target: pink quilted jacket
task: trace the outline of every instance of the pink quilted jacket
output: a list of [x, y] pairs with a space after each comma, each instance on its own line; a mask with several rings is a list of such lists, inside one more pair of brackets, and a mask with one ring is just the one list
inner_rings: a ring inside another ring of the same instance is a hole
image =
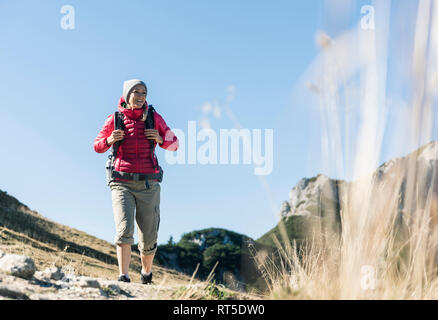
[[[121, 106], [125, 101], [122, 96], [119, 101], [118, 110], [124, 114], [125, 136], [123, 141], [119, 147], [115, 162], [115, 170], [124, 172], [137, 173], [159, 173], [155, 168], [156, 161], [152, 162], [151, 150], [149, 141], [144, 134], [145, 124], [142, 119], [143, 109], [128, 109]], [[179, 145], [179, 141], [175, 135], [167, 125], [163, 118], [155, 110], [154, 115], [155, 128], [163, 139], [163, 143], [159, 147], [172, 151], [176, 151]], [[106, 120], [100, 132], [94, 141], [94, 148], [97, 153], [105, 153], [110, 147], [107, 143], [107, 139], [111, 134], [114, 129], [114, 112]], [[147, 102], [144, 103], [148, 106]]]

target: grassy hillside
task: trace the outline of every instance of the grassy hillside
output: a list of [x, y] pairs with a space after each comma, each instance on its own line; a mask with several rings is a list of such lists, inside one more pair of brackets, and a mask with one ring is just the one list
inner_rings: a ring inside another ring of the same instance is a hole
[[[54, 222], [42, 216], [21, 203], [15, 198], [0, 190], [0, 250], [9, 253], [24, 255], [31, 257], [40, 271], [53, 266], [66, 268], [78, 275], [117, 280], [118, 272], [115, 245], [81, 231]], [[250, 295], [216, 286], [214, 282], [201, 283], [197, 278], [192, 279], [192, 274], [196, 267], [196, 261], [194, 268], [184, 269], [173, 268], [167, 264], [159, 264], [166, 252], [166, 246], [160, 246], [154, 262], [154, 282], [164, 284], [168, 288], [175, 288], [175, 292], [169, 295], [174, 298], [195, 299], [250, 299], [257, 298], [261, 296]], [[139, 283], [141, 266], [140, 258], [137, 246], [133, 245], [130, 273], [131, 278], [134, 283]], [[197, 251], [187, 249], [178, 252], [187, 259]], [[188, 243], [196, 245], [188, 240], [188, 234], [183, 238], [181, 248]], [[236, 234], [227, 230], [226, 234], [237, 242]], [[201, 284], [201, 290], [194, 290], [188, 284]], [[204, 275], [211, 272], [212, 268], [208, 270], [203, 268], [199, 275]], [[214, 259], [218, 258], [225, 265], [220, 255], [210, 257], [212, 264]], [[212, 278], [203, 277], [204, 281]], [[213, 278], [216, 273], [212, 273]]]
[[312, 232], [320, 229], [321, 227], [322, 220], [320, 217], [310, 216], [291, 216], [285, 219], [284, 219], [276, 226], [270, 230], [258, 239], [257, 240], [258, 243], [269, 247], [276, 247], [275, 243], [273, 239], [276, 238], [281, 242], [284, 242], [283, 236], [280, 231], [283, 225], [288, 238], [290, 241], [295, 240], [300, 243], [308, 237]]
[[[118, 273], [115, 245], [81, 231], [53, 222], [27, 207], [5, 192], [0, 191], [0, 250], [9, 253], [23, 254], [32, 257], [39, 271], [51, 266], [69, 266], [74, 269], [77, 274], [82, 275], [112, 279], [117, 279]], [[190, 277], [182, 273], [155, 265], [154, 272], [158, 282], [165, 275], [169, 281], [185, 283], [189, 281]], [[131, 278], [136, 282], [140, 281], [139, 273], [141, 269], [140, 257], [137, 251], [133, 251], [131, 266]]]

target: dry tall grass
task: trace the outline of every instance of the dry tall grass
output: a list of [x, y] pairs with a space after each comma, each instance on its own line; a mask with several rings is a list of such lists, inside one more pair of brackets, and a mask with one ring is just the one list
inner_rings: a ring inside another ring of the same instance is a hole
[[[342, 207], [341, 215], [343, 228], [341, 235], [331, 233], [326, 230], [320, 230], [314, 233], [306, 244], [298, 250], [294, 242], [275, 240], [280, 256], [280, 261], [260, 254], [255, 257], [269, 285], [270, 297], [276, 299], [438, 299], [438, 280], [437, 257], [438, 247], [437, 198], [429, 198], [425, 208], [413, 211], [400, 222], [396, 207], [398, 200], [393, 199], [389, 185], [387, 190], [379, 190], [375, 200], [368, 206], [353, 199], [354, 195], [349, 197]], [[349, 192], [353, 194], [361, 189], [354, 190], [355, 186]]]
[[[437, 253], [438, 229], [437, 154], [432, 170], [427, 172], [418, 165], [418, 160], [414, 155], [394, 169], [392, 178], [381, 181], [370, 173], [376, 168], [381, 155], [384, 135], [393, 149], [403, 150], [407, 146], [418, 146], [431, 141], [436, 121], [435, 113], [438, 72], [438, 1], [420, 0], [417, 7], [415, 26], [412, 39], [404, 38], [405, 43], [411, 43], [409, 56], [412, 61], [402, 61], [409, 71], [403, 70], [409, 84], [410, 101], [406, 101], [405, 117], [398, 118], [397, 128], [404, 128], [401, 132], [384, 132], [388, 122], [387, 66], [390, 59], [397, 59], [397, 51], [389, 57], [388, 50], [391, 37], [391, 28], [398, 32], [397, 25], [411, 25], [406, 21], [396, 21], [397, 15], [393, 15], [390, 1], [377, 1], [373, 3], [376, 14], [376, 30], [361, 30], [360, 25], [354, 30], [350, 30], [333, 39], [321, 32], [316, 40], [321, 47], [321, 53], [308, 70], [316, 76], [313, 80], [304, 79], [312, 92], [319, 97], [321, 121], [321, 143], [325, 167], [334, 169], [337, 174], [352, 173], [353, 182], [340, 191], [342, 232], [336, 235], [326, 230], [320, 230], [309, 236], [311, 240], [297, 252], [297, 247], [287, 239], [286, 233], [282, 231], [283, 239], [275, 239], [280, 257], [280, 262], [259, 252], [255, 257], [268, 282], [271, 298], [288, 299], [438, 299]], [[397, 2], [399, 12], [408, 8], [413, 2]], [[352, 118], [360, 119], [353, 123]]]

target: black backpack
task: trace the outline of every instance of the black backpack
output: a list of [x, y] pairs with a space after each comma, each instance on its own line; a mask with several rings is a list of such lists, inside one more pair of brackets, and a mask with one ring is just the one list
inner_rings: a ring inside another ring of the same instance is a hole
[[[146, 180], [146, 185], [148, 186], [147, 179], [156, 179], [160, 182], [162, 182], [163, 175], [163, 171], [161, 167], [158, 163], [158, 160], [155, 153], [155, 140], [149, 139], [151, 152], [152, 163], [155, 163], [155, 169], [159, 171], [159, 173], [149, 174], [144, 174], [130, 173], [117, 171], [114, 169], [114, 165], [118, 150], [119, 147], [123, 140], [117, 142], [113, 144], [112, 154], [109, 155], [106, 167], [107, 175], [107, 184], [114, 180], [114, 178], [119, 178], [133, 180]], [[145, 129], [155, 129], [154, 114], [155, 110], [152, 105], [149, 105], [147, 114], [145, 122]], [[115, 112], [114, 117], [114, 130], [122, 129], [123, 130], [125, 129], [124, 122], [124, 117], [123, 113]]]

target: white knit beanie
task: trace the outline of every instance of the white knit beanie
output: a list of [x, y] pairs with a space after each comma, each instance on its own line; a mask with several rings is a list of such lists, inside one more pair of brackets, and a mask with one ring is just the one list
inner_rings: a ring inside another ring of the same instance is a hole
[[147, 88], [146, 84], [142, 81], [137, 79], [130, 79], [132, 80], [128, 80], [124, 81], [123, 88], [123, 96], [125, 100], [126, 103], [128, 103], [129, 94], [130, 94], [134, 86], [140, 84], [144, 86], [146, 90], [146, 96], [147, 94]]

